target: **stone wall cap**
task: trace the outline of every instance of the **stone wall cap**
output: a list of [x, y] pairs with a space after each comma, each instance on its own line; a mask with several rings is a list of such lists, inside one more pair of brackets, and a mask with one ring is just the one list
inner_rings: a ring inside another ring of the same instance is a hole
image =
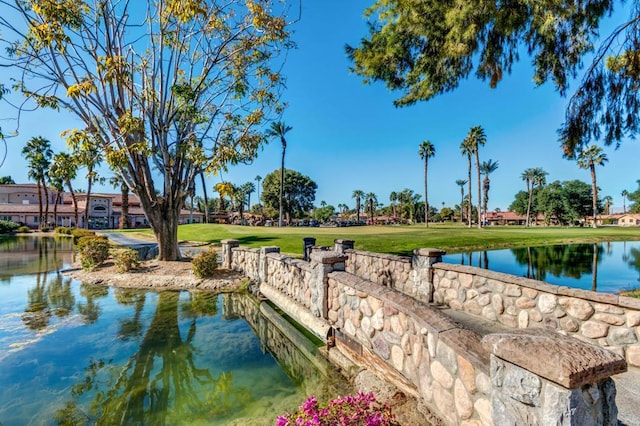
[[355, 240], [347, 239], [336, 239], [335, 238], [334, 243], [341, 244], [351, 244], [355, 243]]
[[322, 251], [313, 251], [310, 255], [311, 261], [324, 264], [331, 264], [345, 262], [349, 257], [334, 251]]
[[433, 257], [442, 256], [446, 254], [446, 251], [444, 250], [439, 249], [435, 248], [419, 248], [413, 250], [414, 255], [421, 256]]
[[239, 240], [233, 239], [223, 239], [225, 240], [221, 240], [221, 244], [239, 244], [240, 242]]
[[601, 347], [546, 329], [524, 329], [510, 332], [491, 334], [484, 337], [482, 343], [485, 349], [497, 357], [516, 365], [550, 381], [558, 384], [568, 389], [574, 389], [586, 384], [593, 383], [626, 371], [627, 365], [623, 357]]

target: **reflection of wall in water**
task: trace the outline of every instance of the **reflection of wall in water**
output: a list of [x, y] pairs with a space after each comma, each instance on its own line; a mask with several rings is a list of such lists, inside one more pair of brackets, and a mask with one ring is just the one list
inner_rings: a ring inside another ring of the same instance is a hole
[[58, 238], [50, 237], [36, 237], [21, 236], [15, 237], [0, 238], [0, 278], [8, 278], [14, 275], [29, 274], [59, 270], [66, 264], [71, 264], [73, 261], [73, 242], [71, 238], [62, 237]]
[[[223, 317], [227, 320], [242, 318], [248, 323], [260, 340], [262, 351], [272, 354], [278, 363], [296, 386], [300, 387], [303, 394], [315, 393], [319, 400], [325, 400], [337, 394], [349, 393], [348, 385], [337, 370], [319, 353], [317, 347], [290, 324], [267, 303], [261, 302], [254, 297], [246, 295], [229, 293], [223, 295]], [[341, 390], [336, 394], [336, 389]]]

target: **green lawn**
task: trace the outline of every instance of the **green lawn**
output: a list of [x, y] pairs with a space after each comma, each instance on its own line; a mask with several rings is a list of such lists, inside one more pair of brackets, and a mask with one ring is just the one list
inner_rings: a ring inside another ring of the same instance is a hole
[[[640, 228], [623, 227], [583, 228], [539, 227], [529, 228], [510, 226], [498, 226], [481, 229], [465, 227], [457, 224], [431, 225], [427, 229], [423, 225], [401, 226], [372, 226], [337, 228], [318, 228], [290, 227], [284, 228], [205, 224], [180, 225], [179, 240], [218, 243], [224, 239], [238, 239], [241, 245], [253, 247], [268, 246], [280, 246], [281, 252], [302, 256], [303, 237], [316, 237], [316, 245], [333, 245], [334, 239], [342, 238], [355, 240], [355, 249], [402, 255], [410, 255], [415, 248], [431, 247], [443, 249], [450, 253], [472, 250], [570, 243], [583, 243], [605, 241], [640, 240]], [[137, 230], [124, 231], [151, 237], [151, 230]]]

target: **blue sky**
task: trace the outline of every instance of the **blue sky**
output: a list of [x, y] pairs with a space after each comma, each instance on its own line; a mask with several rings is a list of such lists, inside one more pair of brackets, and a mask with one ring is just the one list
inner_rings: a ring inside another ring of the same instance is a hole
[[[494, 90], [485, 83], [470, 78], [455, 91], [428, 102], [398, 109], [392, 103], [400, 94], [389, 92], [382, 83], [364, 86], [360, 77], [349, 72], [350, 64], [344, 52], [345, 43], [355, 45], [367, 33], [362, 13], [372, 1], [354, 0], [303, 1], [301, 21], [295, 24], [293, 37], [298, 48], [290, 53], [284, 71], [288, 81], [284, 99], [290, 104], [282, 119], [294, 129], [289, 132], [286, 166], [311, 177], [318, 185], [316, 205], [323, 201], [335, 205], [343, 203], [353, 208], [352, 192], [356, 189], [375, 193], [381, 203], [388, 204], [390, 192], [408, 188], [422, 194], [423, 165], [417, 153], [419, 144], [427, 138], [436, 146], [436, 155], [429, 162], [429, 202], [436, 207], [459, 203], [460, 191], [454, 180], [466, 178], [466, 158], [461, 156], [459, 146], [471, 126], [482, 125], [487, 133], [487, 144], [480, 151], [480, 161], [491, 159], [499, 162], [499, 168], [491, 177], [489, 209], [507, 209], [516, 192], [526, 188], [519, 175], [528, 167], [542, 167], [548, 172], [547, 181], [578, 179], [590, 183], [589, 171], [578, 168], [575, 162], [563, 159], [556, 132], [562, 122], [567, 99], [559, 96], [551, 85], [534, 87], [529, 57], [524, 57]], [[33, 136], [44, 136], [51, 140], [57, 152], [65, 148], [59, 133], [78, 125], [74, 118], [64, 113], [34, 112], [21, 116], [19, 135], [8, 139], [8, 158], [0, 170], [0, 176], [11, 175], [17, 183], [27, 182], [27, 171], [20, 152], [25, 142]], [[637, 186], [640, 145], [634, 141], [623, 141], [621, 148], [604, 147], [610, 162], [596, 170], [601, 194], [613, 196], [615, 208], [622, 209], [622, 189], [633, 191]], [[264, 176], [279, 167], [281, 148], [279, 140], [266, 144], [253, 164], [234, 167], [220, 176], [208, 179], [209, 194], [214, 184], [222, 179], [238, 184], [253, 180], [257, 175]], [[5, 119], [16, 115], [6, 104], [0, 104], [0, 126], [7, 135], [15, 129], [17, 122]], [[78, 180], [78, 187], [87, 186]]]

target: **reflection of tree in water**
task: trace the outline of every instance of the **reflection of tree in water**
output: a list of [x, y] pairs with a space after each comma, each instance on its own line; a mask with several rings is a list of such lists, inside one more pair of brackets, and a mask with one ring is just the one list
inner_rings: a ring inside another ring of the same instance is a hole
[[604, 253], [604, 248], [602, 244], [571, 244], [569, 245], [555, 245], [535, 247], [519, 248], [511, 249], [517, 263], [526, 267], [526, 277], [542, 281], [546, 279], [547, 273], [559, 277], [580, 278], [583, 274], [592, 274], [595, 260], [596, 266], [601, 260], [600, 254]]
[[[190, 302], [182, 304], [182, 312], [188, 312], [191, 319], [184, 341], [179, 328], [179, 292], [161, 292], [158, 296], [156, 311], [140, 343], [139, 350], [123, 365], [119, 366], [102, 360], [92, 361], [85, 371], [86, 377], [72, 388], [73, 399], [57, 412], [55, 417], [58, 424], [94, 423], [99, 424], [159, 424], [188, 423], [192, 420], [221, 417], [234, 413], [250, 402], [252, 397], [247, 388], [233, 388], [233, 378], [231, 373], [221, 373], [217, 378], [212, 376], [208, 369], [200, 369], [195, 364], [196, 348], [191, 344], [196, 334], [196, 319], [203, 314], [209, 315], [215, 312], [217, 298], [208, 296], [204, 293], [191, 293]], [[121, 294], [120, 299], [135, 307], [134, 322], [140, 319], [139, 312], [144, 301], [130, 294]], [[77, 405], [79, 399], [90, 390], [94, 396], [86, 409]], [[121, 330], [121, 337], [132, 337]], [[136, 330], [135, 326], [126, 330]]]
[[86, 303], [78, 303], [77, 307], [78, 311], [83, 317], [83, 321], [87, 324], [93, 324], [98, 318], [101, 311], [100, 305], [96, 303], [96, 299], [102, 298], [108, 296], [109, 288], [104, 286], [99, 286], [83, 283], [80, 288], [80, 294], [86, 299]]
[[625, 260], [629, 266], [638, 271], [639, 275], [638, 281], [640, 281], [640, 249], [636, 248], [631, 248], [628, 255], [627, 255]]
[[58, 317], [67, 317], [73, 310], [75, 302], [75, 298], [71, 289], [71, 279], [65, 279], [62, 274], [57, 273], [46, 283], [47, 274], [38, 273], [36, 276], [36, 286], [27, 291], [27, 305], [22, 316], [22, 320], [27, 328], [33, 330], [41, 330], [49, 325], [52, 314], [54, 314]]

